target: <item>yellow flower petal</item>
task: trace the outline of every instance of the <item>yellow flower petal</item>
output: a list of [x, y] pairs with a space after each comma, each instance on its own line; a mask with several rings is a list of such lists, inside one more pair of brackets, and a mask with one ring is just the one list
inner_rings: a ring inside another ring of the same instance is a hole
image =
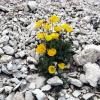
[[63, 25], [62, 23], [62, 28], [68, 32], [73, 32], [73, 28], [68, 24], [64, 23]]
[[52, 36], [50, 35], [45, 35], [45, 40], [47, 41], [51, 41], [52, 40]]
[[46, 48], [45, 44], [42, 43], [38, 45], [36, 49], [36, 52], [40, 54], [44, 54], [46, 52]]
[[59, 34], [57, 33], [51, 33], [52, 39], [58, 39], [59, 38]]
[[45, 20], [37, 20], [39, 21], [35, 22], [35, 28], [40, 28], [42, 25], [44, 21]]
[[58, 66], [60, 69], [64, 69], [65, 68], [65, 64], [63, 63], [59, 63]]
[[55, 74], [56, 70], [55, 66], [52, 66], [52, 65], [48, 67], [48, 70], [50, 74]]
[[60, 32], [62, 29], [62, 27], [60, 26], [55, 26], [54, 29], [56, 32]]
[[48, 50], [47, 53], [49, 56], [55, 56], [57, 52], [55, 48], [52, 48]]
[[49, 19], [49, 20], [51, 23], [55, 23], [60, 21], [60, 18], [58, 16], [54, 15], [52, 15]]
[[51, 25], [47, 23], [45, 23], [43, 27], [45, 30], [50, 30], [51, 29]]
[[44, 39], [45, 38], [45, 34], [47, 33], [42, 32], [40, 33], [38, 33], [37, 36], [38, 39]]

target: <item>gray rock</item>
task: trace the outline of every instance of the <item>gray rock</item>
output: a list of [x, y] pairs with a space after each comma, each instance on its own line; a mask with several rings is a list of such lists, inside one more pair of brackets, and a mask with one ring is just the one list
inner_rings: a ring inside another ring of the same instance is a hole
[[45, 94], [39, 89], [35, 89], [35, 90], [31, 92], [35, 95], [36, 95], [37, 99], [38, 100], [45, 100], [45, 98], [47, 98]]
[[0, 100], [5, 100], [5, 95], [4, 94], [0, 94]]
[[36, 85], [33, 81], [31, 84], [30, 82], [29, 89], [30, 89], [34, 90], [36, 86]]
[[84, 100], [88, 100], [89, 99], [93, 96], [95, 95], [92, 93], [86, 93], [88, 94], [84, 94], [83, 97]]
[[13, 69], [13, 66], [11, 62], [10, 61], [7, 65], [7, 69], [10, 71], [14, 70]]
[[97, 64], [93, 63], [88, 63], [83, 66], [85, 72], [85, 76], [86, 80], [91, 86], [96, 87], [97, 85], [97, 83], [100, 78], [100, 68]]
[[58, 100], [67, 100], [63, 97], [59, 97]]
[[97, 61], [99, 58], [100, 60], [100, 46], [94, 45], [93, 44], [91, 45], [84, 46], [86, 47], [78, 54], [76, 54], [73, 56], [75, 61], [78, 65], [83, 65], [87, 63], [88, 62], [92, 62], [93, 63]]
[[6, 67], [7, 66], [2, 65], [2, 69], [1, 69], [3, 73], [8, 74], [9, 75], [13, 73], [9, 71], [8, 70]]
[[37, 1], [28, 1], [27, 7], [28, 5], [29, 9], [30, 10], [34, 11], [37, 7], [38, 6], [36, 2]]
[[23, 94], [19, 92], [16, 92], [16, 93], [13, 98], [13, 100], [25, 100]]
[[13, 100], [14, 93], [12, 93], [8, 95], [5, 99], [6, 100]]
[[4, 54], [4, 52], [0, 47], [0, 55]]
[[10, 61], [11, 59], [12, 61], [12, 56], [7, 55], [3, 55], [2, 57], [1, 55], [0, 62], [1, 63], [6, 63]]
[[0, 40], [0, 44], [3, 43], [8, 43], [9, 39], [10, 38], [6, 35], [5, 35], [1, 37]]
[[31, 57], [27, 57], [27, 62], [29, 63], [38, 64], [37, 60], [35, 58]]
[[77, 96], [81, 95], [81, 92], [78, 90], [76, 90], [72, 93], [74, 97], [79, 97]]
[[20, 82], [21, 81], [16, 78], [11, 78], [10, 81], [16, 84], [19, 84]]
[[32, 92], [28, 91], [26, 91], [25, 96], [25, 100], [35, 100], [35, 99], [32, 94]]
[[80, 80], [73, 78], [69, 78], [68, 81], [72, 84], [78, 87], [82, 87], [83, 84], [82, 83]]
[[54, 86], [58, 85], [62, 85], [63, 83], [63, 81], [57, 76], [55, 76], [47, 80], [47, 83], [50, 85], [56, 85]]
[[16, 58], [23, 58], [26, 54], [27, 53], [23, 50], [24, 51], [17, 52], [15, 55]]
[[46, 85], [42, 87], [41, 90], [44, 91], [49, 91], [51, 89], [51, 85]]
[[11, 93], [13, 89], [13, 87], [9, 86], [5, 86], [5, 92], [7, 93]]

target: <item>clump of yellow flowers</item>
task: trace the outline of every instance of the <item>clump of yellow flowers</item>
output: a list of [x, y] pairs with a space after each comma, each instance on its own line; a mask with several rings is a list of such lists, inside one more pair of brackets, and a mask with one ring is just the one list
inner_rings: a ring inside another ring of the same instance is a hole
[[61, 19], [57, 16], [55, 15], [50, 16], [48, 19], [41, 19], [35, 22], [35, 29], [37, 29], [38, 30], [36, 34], [37, 39], [39, 40], [38, 44], [36, 48], [36, 52], [41, 55], [42, 55], [39, 59], [39, 65], [38, 63], [39, 69], [40, 71], [44, 73], [54, 74], [58, 73], [59, 70], [63, 70], [67, 67], [66, 66], [69, 62], [72, 55], [72, 53], [70, 41], [65, 41], [63, 38], [63, 33], [69, 33], [73, 32], [73, 28], [67, 23], [61, 23]]

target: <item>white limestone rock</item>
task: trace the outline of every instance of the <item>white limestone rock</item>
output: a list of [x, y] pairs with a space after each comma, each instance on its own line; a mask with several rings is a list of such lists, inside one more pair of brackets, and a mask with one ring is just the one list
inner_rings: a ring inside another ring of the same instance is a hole
[[100, 78], [100, 67], [95, 63], [88, 63], [84, 65], [83, 68], [85, 72], [85, 76], [86, 80], [91, 86], [96, 87], [97, 85], [97, 83]]
[[16, 92], [16, 93], [13, 98], [13, 100], [25, 100], [23, 94], [19, 92]]
[[57, 76], [55, 76], [47, 80], [47, 82], [49, 85], [53, 85], [57, 86], [58, 85], [62, 85], [63, 83], [63, 81]]
[[93, 45], [89, 45], [85, 46], [85, 47], [79, 54], [75, 54], [73, 57], [75, 61], [78, 65], [83, 65], [87, 63], [88, 62], [92, 62], [93, 63], [97, 61], [99, 58], [100, 60], [100, 44], [99, 46], [92, 44]]
[[94, 94], [92, 93], [87, 93], [83, 95], [83, 99], [86, 100], [90, 99], [93, 95], [94, 97]]
[[35, 100], [34, 96], [33, 96], [31, 91], [26, 91], [25, 94], [25, 100]]
[[0, 63], [6, 63], [10, 61], [11, 59], [12, 61], [12, 56], [6, 55], [2, 55], [0, 59]]
[[32, 92], [35, 96], [36, 94], [37, 100], [45, 100], [46, 97], [47, 99], [46, 95], [41, 91], [43, 90], [37, 89], [36, 89], [33, 91]]
[[72, 84], [78, 87], [82, 87], [83, 84], [82, 83], [80, 80], [73, 78], [69, 78], [68, 81]]

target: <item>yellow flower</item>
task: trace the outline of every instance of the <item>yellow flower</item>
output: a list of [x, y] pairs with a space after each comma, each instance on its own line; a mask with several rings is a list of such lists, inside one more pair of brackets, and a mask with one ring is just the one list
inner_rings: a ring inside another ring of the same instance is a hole
[[54, 29], [56, 32], [60, 32], [62, 29], [62, 27], [60, 26], [55, 26]]
[[56, 70], [55, 66], [52, 66], [52, 65], [48, 67], [48, 70], [50, 74], [55, 74]]
[[43, 33], [38, 33], [37, 36], [38, 39], [44, 39], [45, 38], [45, 34], [47, 33], [41, 32]]
[[57, 52], [55, 48], [52, 48], [48, 50], [47, 53], [49, 56], [55, 56]]
[[68, 32], [73, 32], [73, 28], [68, 24], [64, 23], [66, 24], [62, 24], [62, 28]]
[[51, 33], [52, 39], [58, 39], [59, 38], [59, 34], [57, 33]]
[[47, 34], [46, 36], [45, 34], [45, 40], [47, 41], [51, 41], [52, 40], [52, 36]]
[[55, 23], [60, 21], [60, 18], [58, 16], [54, 15], [52, 15], [49, 19], [51, 23]]
[[38, 45], [36, 49], [36, 52], [40, 54], [44, 54], [46, 52], [46, 48], [45, 44], [42, 43]]
[[65, 68], [65, 64], [63, 63], [59, 63], [58, 66], [60, 69], [64, 69]]
[[51, 29], [51, 25], [47, 23], [45, 23], [43, 27], [44, 27], [45, 30], [50, 30]]
[[44, 21], [45, 20], [37, 20], [39, 21], [35, 22], [35, 28], [37, 28], [41, 27]]

